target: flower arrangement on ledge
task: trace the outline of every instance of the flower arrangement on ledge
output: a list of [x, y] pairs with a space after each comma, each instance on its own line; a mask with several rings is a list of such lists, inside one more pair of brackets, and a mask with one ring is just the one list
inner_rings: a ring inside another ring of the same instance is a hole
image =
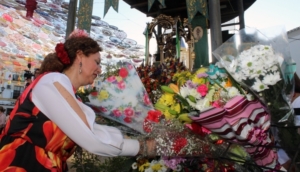
[[142, 65], [136, 68], [137, 72], [149, 96], [150, 99], [154, 104], [160, 96], [161, 94], [160, 85], [165, 85], [172, 82], [172, 78], [175, 73], [181, 71], [187, 71], [186, 67], [177, 59], [171, 58], [167, 58], [163, 63], [156, 66], [157, 65], [147, 66]]

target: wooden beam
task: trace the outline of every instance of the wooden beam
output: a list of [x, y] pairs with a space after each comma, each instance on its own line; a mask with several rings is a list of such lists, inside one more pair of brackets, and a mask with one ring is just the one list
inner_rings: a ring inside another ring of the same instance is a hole
[[149, 4], [147, 3], [149, 2], [145, 1], [140, 3], [136, 3], [132, 5], [131, 4], [131, 8], [136, 8], [146, 6]]
[[[181, 7], [171, 9], [163, 10], [159, 13], [166, 14], [169, 13], [176, 11], [186, 10], [186, 6], [183, 6]], [[155, 12], [147, 13], [147, 16], [151, 16], [156, 15], [160, 12], [156, 11], [158, 12]]]

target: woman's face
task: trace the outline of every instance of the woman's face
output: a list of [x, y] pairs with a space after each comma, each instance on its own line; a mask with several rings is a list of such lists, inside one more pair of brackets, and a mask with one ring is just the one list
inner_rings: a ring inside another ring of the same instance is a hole
[[100, 62], [101, 62], [100, 53], [98, 52], [94, 54], [91, 54], [87, 57], [82, 59], [82, 69], [81, 67], [82, 72], [81, 74], [83, 77], [85, 82], [84, 83], [85, 85], [92, 84], [97, 76], [101, 73], [101, 69]]

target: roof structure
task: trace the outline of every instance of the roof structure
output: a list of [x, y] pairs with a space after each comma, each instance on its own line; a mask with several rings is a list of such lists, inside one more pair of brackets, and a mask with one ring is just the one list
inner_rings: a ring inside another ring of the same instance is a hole
[[[176, 17], [179, 16], [182, 18], [187, 18], [187, 11], [186, 0], [165, 0], [165, 2], [166, 8], [162, 9], [160, 4], [157, 0], [153, 5], [149, 12], [148, 9], [148, 0], [124, 0], [124, 3], [125, 2], [131, 6], [131, 8], [134, 8], [147, 15], [147, 16], [155, 18], [156, 17], [160, 14], [164, 14], [168, 16]], [[221, 15], [221, 23], [227, 22], [228, 21], [238, 16], [239, 15], [238, 6], [238, 0], [219, 0], [220, 1]], [[244, 10], [248, 9], [256, 0], [243, 0]]]

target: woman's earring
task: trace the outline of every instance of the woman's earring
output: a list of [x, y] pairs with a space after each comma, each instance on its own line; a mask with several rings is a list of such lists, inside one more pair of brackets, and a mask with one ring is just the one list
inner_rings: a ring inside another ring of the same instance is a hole
[[82, 72], [81, 67], [82, 69], [82, 62], [80, 62], [79, 65], [79, 74], [83, 73]]

